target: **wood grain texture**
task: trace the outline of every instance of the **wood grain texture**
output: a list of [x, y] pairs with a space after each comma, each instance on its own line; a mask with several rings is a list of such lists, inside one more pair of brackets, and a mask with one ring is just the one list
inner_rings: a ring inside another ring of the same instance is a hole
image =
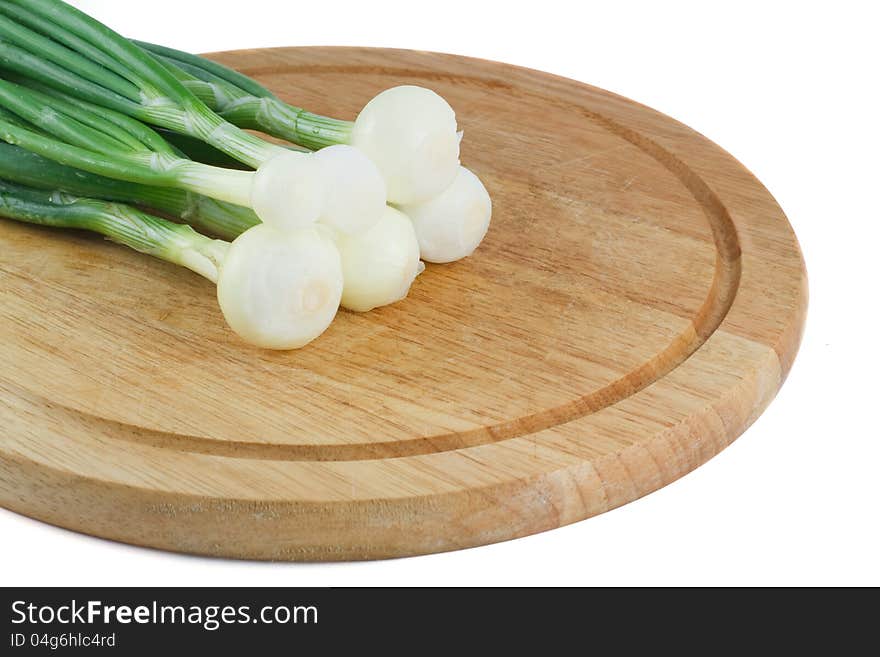
[[795, 235], [771, 195], [731, 156], [684, 125], [631, 101], [570, 80], [498, 63], [422, 52], [343, 48], [294, 48], [217, 54], [215, 58], [254, 76], [288, 100], [319, 112], [349, 118], [380, 89], [406, 82], [431, 86], [451, 101], [465, 134], [461, 159], [482, 177], [494, 200], [493, 225], [475, 256], [451, 265], [429, 266], [405, 302], [364, 315], [341, 312], [327, 334], [303, 350], [277, 354], [244, 346], [224, 325], [211, 284], [188, 272], [91, 237], [2, 221], [0, 231], [0, 505], [45, 521], [111, 539], [177, 551], [255, 559], [324, 560], [379, 558], [464, 548], [547, 530], [601, 513], [662, 487], [711, 458], [745, 430], [778, 391], [797, 351], [807, 306], [805, 269]]

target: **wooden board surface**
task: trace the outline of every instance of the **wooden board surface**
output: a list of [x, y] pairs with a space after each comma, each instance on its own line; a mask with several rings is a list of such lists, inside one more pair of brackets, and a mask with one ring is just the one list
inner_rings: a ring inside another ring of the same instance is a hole
[[735, 439], [769, 403], [784, 380], [799, 344], [807, 303], [805, 270], [795, 235], [770, 193], [729, 154], [685, 126], [644, 106], [577, 82], [503, 64], [423, 52], [344, 48], [293, 48], [218, 54], [216, 58], [257, 78], [283, 97], [314, 111], [350, 118], [380, 89], [408, 82], [432, 87], [451, 101], [465, 134], [461, 160], [481, 176], [494, 200], [493, 224], [477, 254], [456, 264], [429, 266], [404, 302], [365, 315], [342, 311], [326, 334], [305, 349], [284, 353], [260, 351], [243, 344], [224, 326], [212, 284], [180, 268], [137, 254], [95, 237], [0, 221], [0, 505], [66, 528], [126, 542], [184, 552], [256, 559], [323, 560], [378, 558], [458, 549], [547, 530], [601, 513], [662, 487], [706, 461]]

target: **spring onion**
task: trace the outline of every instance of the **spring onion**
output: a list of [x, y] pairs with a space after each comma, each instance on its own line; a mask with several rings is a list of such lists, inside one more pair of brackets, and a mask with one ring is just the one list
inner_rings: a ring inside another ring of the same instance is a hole
[[439, 195], [422, 203], [402, 204], [398, 208], [408, 215], [413, 223], [423, 259], [435, 263], [447, 263], [469, 256], [482, 241], [488, 231], [492, 208], [491, 200], [480, 179], [465, 167], [460, 167], [454, 182]]
[[389, 199], [396, 203], [408, 203], [426, 200], [443, 191], [454, 179], [458, 166], [460, 136], [457, 131], [455, 115], [449, 104], [433, 91], [418, 86], [399, 86], [382, 92], [370, 101], [359, 114], [352, 131], [351, 144], [361, 149], [376, 163], [386, 180]]
[[[15, 146], [0, 143], [0, 179], [34, 188], [64, 192], [73, 196], [90, 197], [123, 202], [156, 209], [174, 217], [179, 217], [203, 232], [231, 241], [260, 222], [250, 210], [177, 190], [158, 188], [105, 178], [58, 164]], [[401, 213], [387, 206], [380, 221], [365, 231], [354, 234], [330, 231], [341, 254], [344, 277], [343, 307], [361, 312], [402, 299], [421, 269], [418, 244], [411, 222]]]
[[94, 231], [136, 250], [188, 268], [216, 283], [219, 306], [229, 326], [248, 343], [268, 349], [291, 349], [301, 347], [314, 339], [328, 327], [335, 315], [341, 299], [343, 280], [339, 254], [324, 227], [312, 227], [285, 232], [265, 224], [252, 227], [231, 242], [212, 239], [198, 233], [188, 226], [173, 223], [124, 205], [72, 196], [56, 191], [39, 191], [0, 181], [0, 216], [34, 224]]
[[[455, 158], [442, 156], [444, 138], [451, 145], [450, 129], [455, 130], [455, 117], [448, 105], [432, 92], [413, 86], [399, 87], [382, 92], [368, 104], [353, 123], [319, 116], [285, 103], [260, 84], [244, 75], [208, 59], [163, 46], [137, 41], [138, 45], [158, 57], [188, 85], [208, 85], [210, 104], [226, 118], [239, 126], [258, 129], [279, 138], [314, 148], [336, 143], [353, 143], [373, 158], [386, 178], [389, 200], [414, 218], [423, 256], [429, 262], [449, 262], [470, 255], [486, 234], [491, 216], [491, 202], [485, 188], [474, 173], [457, 165], [458, 150], [456, 141]], [[425, 138], [424, 153], [433, 153], [442, 169], [451, 166], [454, 174], [430, 175], [437, 168], [429, 163], [420, 165], [413, 151], [418, 151], [419, 131], [438, 135], [435, 148], [430, 147], [433, 138]], [[406, 160], [408, 154], [410, 166], [401, 166], [399, 177], [394, 174], [394, 163]], [[399, 188], [408, 188], [411, 194], [399, 194]]]
[[[259, 222], [255, 215], [246, 209], [218, 202], [192, 194], [107, 179], [63, 166], [17, 147], [0, 144], [0, 179], [47, 190], [59, 190], [69, 194], [116, 200], [154, 208], [173, 216], [177, 216], [204, 231], [228, 239], [233, 239]], [[343, 306], [351, 310], [364, 311], [401, 300], [420, 271], [419, 248], [411, 223], [403, 214], [387, 207], [380, 221], [363, 233], [349, 234], [338, 232], [334, 236], [342, 258], [344, 278]]]
[[363, 312], [401, 300], [406, 296], [413, 281], [424, 268], [420, 260], [419, 245], [411, 222], [405, 215], [391, 207], [387, 207], [380, 220], [366, 231], [357, 234], [339, 235], [336, 242], [341, 256], [345, 283], [342, 298], [342, 305], [347, 309]]
[[250, 343], [270, 349], [289, 349], [303, 346], [321, 334], [331, 323], [340, 304], [343, 287], [343, 277], [339, 253], [326, 231], [319, 227], [309, 227], [287, 233], [263, 224], [246, 231], [232, 242], [220, 268], [218, 283], [218, 299], [225, 318], [233, 330]]
[[197, 228], [220, 238], [231, 240], [260, 222], [251, 210], [181, 190], [155, 187], [111, 179], [62, 165], [21, 148], [0, 142], [0, 179], [33, 188], [61, 191], [73, 195], [126, 203], [152, 208], [174, 217], [178, 217]]
[[438, 194], [451, 184], [457, 173], [460, 140], [454, 111], [445, 100], [433, 91], [417, 86], [407, 85], [385, 90], [368, 102], [353, 123], [314, 114], [283, 102], [255, 81], [210, 60], [162, 46], [138, 41], [138, 45], [162, 60], [170, 70], [177, 70], [184, 85], [194, 90], [202, 84], [209, 85], [208, 103], [226, 119], [238, 126], [257, 129], [277, 137], [312, 148], [341, 143], [350, 144], [362, 150], [374, 161], [385, 178], [389, 202], [408, 203], [426, 200]]
[[[24, 87], [8, 80], [0, 80], [0, 108], [19, 117], [17, 124], [0, 115], [0, 139], [66, 165], [111, 178], [154, 186], [181, 189], [253, 209], [262, 220], [284, 229], [305, 226], [319, 219], [345, 232], [374, 222], [384, 209], [384, 192], [375, 189], [382, 184], [374, 168], [363, 154], [350, 147], [340, 147], [332, 154], [307, 154], [281, 149], [281, 153], [255, 172], [229, 169], [194, 162], [178, 154], [167, 143], [160, 151], [157, 142], [161, 137], [151, 130], [151, 144], [141, 144], [135, 149], [105, 135], [117, 126], [125, 116], [72, 99], [59, 92], [48, 93], [39, 89]], [[341, 190], [327, 183], [336, 183], [345, 173], [351, 173], [351, 183]], [[360, 187], [354, 183], [365, 178], [368, 182]]]
[[[237, 184], [223, 184], [211, 177], [188, 181], [203, 185], [199, 192], [253, 208], [263, 220], [286, 229], [322, 220], [342, 231], [376, 222], [384, 209], [385, 188], [372, 163], [349, 145], [323, 163], [314, 162], [312, 155], [297, 153], [248, 133], [214, 113], [163, 64], [112, 30], [60, 0], [3, 0], [0, 4], [0, 55], [3, 67], [24, 78], [75, 96], [79, 99], [203, 141], [257, 170], [256, 177], [237, 177]], [[340, 202], [327, 202], [347, 197], [350, 191], [362, 192], [372, 185], [368, 198], [382, 197], [383, 203], [364, 204], [364, 193]], [[354, 186], [334, 184], [343, 173], [327, 176], [325, 172], [339, 166]], [[156, 160], [150, 165], [162, 169], [176, 168], [178, 163]], [[359, 217], [353, 219], [346, 213], [356, 206]], [[93, 171], [113, 178], [107, 171]]]

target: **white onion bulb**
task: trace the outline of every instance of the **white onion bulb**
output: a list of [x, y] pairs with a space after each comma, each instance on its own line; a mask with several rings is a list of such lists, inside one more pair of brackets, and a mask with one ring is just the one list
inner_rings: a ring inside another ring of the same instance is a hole
[[316, 338], [329, 326], [339, 307], [343, 284], [342, 268], [339, 253], [325, 229], [309, 227], [291, 231], [283, 231], [267, 224], [260, 224], [246, 231], [233, 241], [221, 265], [217, 291], [220, 307], [229, 326], [246, 341], [257, 346], [272, 349], [288, 349], [299, 348]]
[[318, 220], [324, 208], [326, 193], [326, 179], [323, 169], [311, 154], [292, 151], [287, 151], [270, 159], [261, 165], [255, 173], [251, 189], [251, 207], [263, 222], [283, 230], [293, 230], [304, 227]]
[[325, 180], [325, 198], [320, 221], [346, 233], [358, 233], [369, 228], [379, 220], [386, 206], [386, 189], [384, 179], [374, 163], [359, 149], [346, 145], [333, 145], [317, 151], [313, 156], [321, 167]]
[[418, 240], [422, 259], [434, 263], [447, 263], [466, 257], [476, 249], [487, 233], [491, 217], [492, 206], [489, 194], [478, 177], [465, 167], [459, 167], [458, 174], [452, 184], [438, 196], [421, 203], [400, 205], [399, 207], [412, 221]]
[[431, 90], [415, 86], [399, 86], [381, 92], [364, 107], [356, 119], [350, 143], [361, 150], [374, 162], [385, 179], [388, 201], [395, 203], [412, 203], [422, 201], [437, 195], [453, 182], [459, 163], [459, 135], [454, 111], [444, 99]]
[[411, 222], [405, 215], [391, 207], [386, 208], [379, 221], [366, 231], [355, 235], [339, 235], [337, 241], [342, 263], [344, 284], [341, 303], [344, 307], [354, 311], [363, 312], [401, 300], [406, 296], [413, 281], [421, 270], [418, 242]]

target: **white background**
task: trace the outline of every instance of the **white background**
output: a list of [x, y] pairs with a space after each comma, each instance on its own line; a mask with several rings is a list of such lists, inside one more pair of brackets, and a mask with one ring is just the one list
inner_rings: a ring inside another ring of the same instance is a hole
[[502, 544], [453, 553], [385, 562], [319, 565], [246, 563], [188, 557], [120, 545], [61, 530], [0, 510], [0, 583], [7, 585], [417, 585], [439, 584], [722, 585], [880, 584], [878, 525], [880, 441], [876, 412], [880, 387], [877, 319], [880, 217], [875, 197], [879, 182], [878, 20], [868, 14], [873, 3], [747, 2], [486, 2], [449, 0], [437, 3], [338, 0], [326, 3], [277, 1], [79, 0], [74, 3], [125, 34], [194, 51], [289, 45], [372, 45], [442, 51], [510, 62], [578, 79], [631, 97], [683, 121], [726, 148], [756, 174], [780, 202], [800, 238], [810, 274], [811, 303], [805, 339], [789, 380], [769, 409], [733, 446], [693, 473], [646, 498], [599, 517], [555, 531]]

